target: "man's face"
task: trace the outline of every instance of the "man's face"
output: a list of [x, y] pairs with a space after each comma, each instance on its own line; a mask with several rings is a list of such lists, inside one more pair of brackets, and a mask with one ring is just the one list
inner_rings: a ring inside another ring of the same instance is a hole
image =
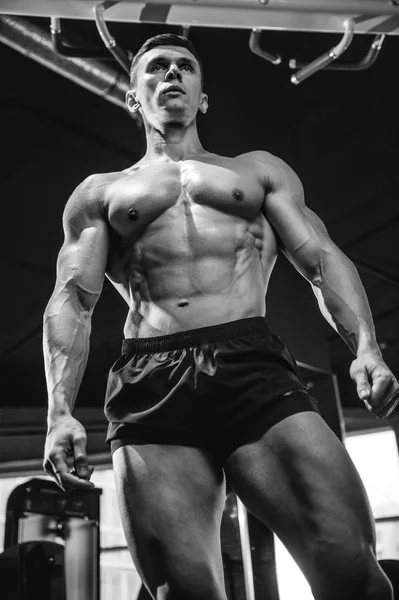
[[141, 104], [141, 111], [145, 119], [154, 126], [171, 123], [189, 124], [196, 116], [198, 109], [205, 113], [207, 108], [207, 96], [202, 91], [200, 67], [196, 59], [188, 49], [182, 47], [166, 46], [160, 46], [149, 51], [142, 56], [137, 66], [135, 87], [132, 91], [130, 102], [128, 93], [128, 106], [137, 101]]

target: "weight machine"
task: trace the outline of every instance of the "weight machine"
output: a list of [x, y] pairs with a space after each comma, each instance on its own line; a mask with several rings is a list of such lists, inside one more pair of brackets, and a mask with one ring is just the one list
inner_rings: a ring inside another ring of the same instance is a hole
[[38, 478], [34, 478], [16, 487], [10, 495], [7, 504], [4, 543], [4, 551], [0, 556], [0, 573], [2, 584], [2, 592], [1, 596], [3, 600], [33, 600], [39, 597], [43, 600], [99, 600], [99, 530], [100, 512], [99, 501], [102, 489], [95, 488], [91, 490], [65, 493], [53, 482]]

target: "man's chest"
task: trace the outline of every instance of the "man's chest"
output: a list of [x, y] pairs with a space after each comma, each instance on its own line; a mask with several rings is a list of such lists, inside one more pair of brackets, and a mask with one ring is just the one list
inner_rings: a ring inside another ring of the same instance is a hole
[[211, 214], [215, 211], [247, 220], [252, 222], [260, 212], [265, 194], [265, 187], [261, 177], [249, 166], [233, 159], [226, 159], [225, 161], [205, 162], [190, 160], [173, 163], [165, 163], [143, 166], [136, 170], [132, 169], [130, 173], [123, 173], [121, 177], [109, 186], [106, 204], [110, 226], [124, 238], [138, 235], [153, 222], [173, 224], [175, 219], [195, 219], [197, 215]]

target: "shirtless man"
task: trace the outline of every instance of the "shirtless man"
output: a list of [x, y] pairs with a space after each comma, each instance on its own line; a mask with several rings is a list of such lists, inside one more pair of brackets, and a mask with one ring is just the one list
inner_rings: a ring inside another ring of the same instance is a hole
[[[88, 488], [92, 468], [87, 464], [85, 429], [71, 414], [88, 356], [91, 317], [106, 275], [129, 305], [122, 354], [110, 370], [105, 405], [120, 510], [128, 546], [141, 578], [155, 600], [225, 600], [219, 529], [224, 506], [226, 478], [248, 509], [279, 536], [306, 575], [316, 600], [391, 600], [392, 588], [376, 561], [374, 522], [362, 483], [344, 447], [318, 413], [317, 402], [308, 395], [294, 360], [280, 338], [269, 331], [265, 319], [265, 291], [280, 248], [312, 286], [325, 316], [357, 356], [350, 369], [360, 397], [370, 409], [397, 390], [399, 384], [381, 358], [365, 293], [355, 267], [331, 240], [321, 220], [305, 205], [300, 180], [286, 163], [266, 151], [253, 151], [231, 159], [205, 151], [197, 134], [196, 115], [207, 111], [208, 99], [202, 88], [202, 69], [195, 51], [187, 39], [167, 34], [147, 41], [133, 60], [131, 89], [127, 95], [128, 110], [141, 112], [147, 139], [147, 153], [137, 164], [123, 172], [91, 175], [71, 195], [64, 212], [65, 241], [58, 258], [56, 285], [44, 315], [44, 347], [49, 404], [44, 467], [63, 489]], [[66, 457], [73, 456], [75, 469], [69, 473]]]

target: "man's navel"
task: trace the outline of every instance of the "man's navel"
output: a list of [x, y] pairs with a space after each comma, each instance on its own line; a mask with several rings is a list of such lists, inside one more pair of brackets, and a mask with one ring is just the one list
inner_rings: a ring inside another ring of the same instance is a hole
[[189, 301], [186, 299], [182, 299], [182, 300], [178, 302], [178, 306], [181, 307], [185, 307], [189, 305]]

